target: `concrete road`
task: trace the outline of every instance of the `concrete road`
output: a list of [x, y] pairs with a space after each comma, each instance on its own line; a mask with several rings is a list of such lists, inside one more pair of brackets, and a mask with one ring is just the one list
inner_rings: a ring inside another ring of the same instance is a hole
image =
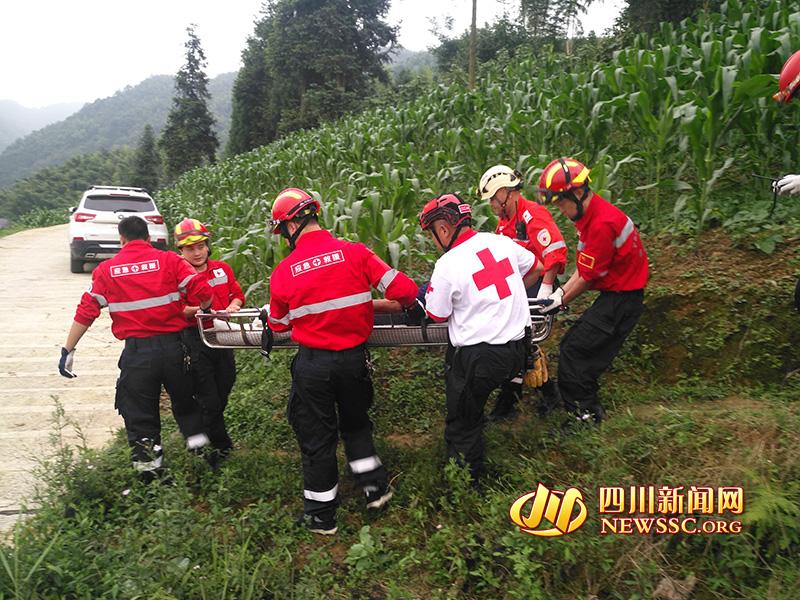
[[123, 423], [113, 406], [115, 383], [118, 375], [117, 360], [123, 344], [111, 335], [109, 315], [105, 310], [83, 338], [76, 351], [74, 369], [79, 377], [69, 380], [60, 376], [57, 367], [61, 347], [73, 318], [76, 305], [91, 281], [90, 265], [86, 265], [84, 274], [70, 274], [67, 224], [54, 227], [25, 231], [0, 239], [0, 280], [3, 290], [0, 300], [0, 458], [0, 535], [4, 535], [20, 517], [21, 507], [31, 498], [35, 481], [33, 471], [40, 462], [55, 452], [51, 438], [56, 431], [53, 418], [57, 403], [63, 407], [65, 419], [73, 423], [62, 430], [62, 439], [69, 444], [81, 443], [75, 427], [79, 427], [89, 447], [101, 447]]

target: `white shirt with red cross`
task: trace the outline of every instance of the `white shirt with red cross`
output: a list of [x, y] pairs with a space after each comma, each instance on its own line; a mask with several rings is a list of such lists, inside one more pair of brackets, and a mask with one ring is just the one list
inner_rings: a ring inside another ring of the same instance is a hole
[[458, 347], [485, 343], [498, 345], [523, 338], [525, 328], [531, 324], [527, 295], [522, 277], [536, 266], [536, 258], [532, 253], [507, 237], [485, 232], [478, 233], [471, 230], [459, 238], [450, 250], [440, 257], [436, 263], [426, 295], [426, 311], [431, 318], [440, 322], [447, 320], [450, 343]]

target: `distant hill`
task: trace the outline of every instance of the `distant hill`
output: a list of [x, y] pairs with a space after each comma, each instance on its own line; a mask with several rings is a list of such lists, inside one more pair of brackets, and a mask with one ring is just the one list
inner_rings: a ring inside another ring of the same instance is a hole
[[429, 51], [413, 51], [399, 46], [394, 52], [387, 66], [390, 72], [396, 77], [404, 71], [411, 72], [435, 68], [436, 64], [436, 57]]
[[[109, 97], [87, 104], [76, 113], [61, 121], [47, 126], [20, 139], [8, 146], [0, 155], [0, 187], [9, 185], [15, 181], [45, 167], [59, 165], [78, 155], [126, 146], [132, 147], [136, 145], [146, 124], [151, 124], [158, 135], [166, 121], [174, 91], [173, 76], [159, 75], [147, 79], [135, 86], [129, 86]], [[236, 76], [235, 72], [220, 75], [209, 81], [209, 89], [212, 99], [209, 107], [217, 122], [217, 133], [223, 148], [226, 141], [230, 124], [232, 87]]]
[[81, 108], [82, 103], [61, 103], [39, 108], [29, 108], [10, 100], [0, 100], [0, 152], [14, 141], [36, 130], [64, 119]]

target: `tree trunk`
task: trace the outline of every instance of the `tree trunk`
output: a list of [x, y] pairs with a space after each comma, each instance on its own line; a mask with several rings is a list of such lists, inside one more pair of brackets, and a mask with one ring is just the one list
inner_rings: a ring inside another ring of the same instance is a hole
[[472, 0], [472, 16], [469, 47], [469, 89], [473, 90], [475, 86], [476, 68], [476, 18], [477, 0]]

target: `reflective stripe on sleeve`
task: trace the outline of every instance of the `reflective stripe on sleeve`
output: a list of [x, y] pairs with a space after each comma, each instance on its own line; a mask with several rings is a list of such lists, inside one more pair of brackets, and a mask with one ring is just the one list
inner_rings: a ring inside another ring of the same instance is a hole
[[196, 276], [196, 273], [190, 275], [185, 278], [178, 284], [178, 288], [180, 292], [185, 293], [186, 291], [186, 286], [191, 279]]
[[559, 249], [566, 248], [566, 243], [563, 240], [552, 243], [542, 252], [542, 258], [543, 258], [550, 253], [554, 251]]
[[163, 296], [147, 298], [135, 301], [110, 303], [108, 305], [109, 312], [118, 312], [138, 310], [167, 305], [180, 300], [180, 295], [177, 291]]
[[307, 499], [316, 501], [321, 502], [330, 502], [336, 499], [338, 491], [338, 483], [334, 487], [327, 491], [319, 492], [304, 489], [304, 497]]
[[634, 230], [634, 224], [630, 217], [629, 217], [619, 236], [615, 239], [614, 244], [615, 248], [620, 248], [628, 239]]
[[384, 293], [385, 291], [397, 275], [398, 271], [395, 269], [390, 269], [383, 275], [378, 283], [377, 288], [378, 292]]
[[356, 460], [349, 462], [350, 470], [355, 474], [367, 473], [376, 469], [382, 465], [382, 463], [377, 455], [374, 455], [369, 457]]
[[288, 315], [290, 320], [297, 319], [304, 316], [323, 313], [328, 311], [351, 307], [366, 303], [372, 301], [372, 294], [368, 291], [334, 299], [298, 307], [289, 311]]
[[276, 318], [270, 315], [269, 317], [269, 321], [276, 324], [287, 325], [289, 325], [290, 321], [290, 318], [288, 314], [287, 315], [281, 318]]
[[91, 292], [88, 293], [97, 301], [101, 308], [102, 307], [108, 306], [108, 302], [105, 297], [99, 294]]

